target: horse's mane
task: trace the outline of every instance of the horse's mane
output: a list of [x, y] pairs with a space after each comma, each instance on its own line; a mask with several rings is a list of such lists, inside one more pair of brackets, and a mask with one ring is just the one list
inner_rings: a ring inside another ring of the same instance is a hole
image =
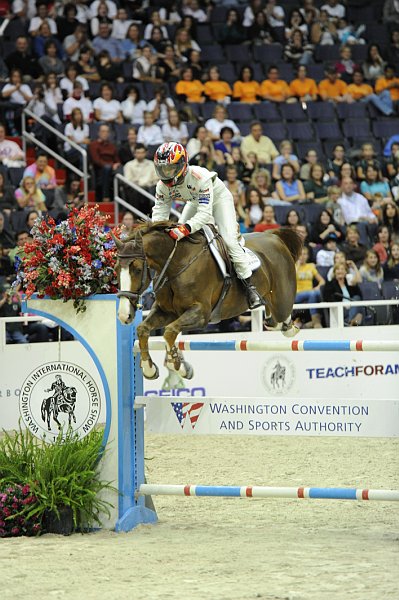
[[143, 235], [155, 231], [162, 231], [166, 229], [164, 228], [176, 226], [176, 221], [167, 220], [165, 221], [159, 221], [154, 223], [149, 221], [139, 224], [135, 227], [134, 232], [135, 233], [137, 232]]

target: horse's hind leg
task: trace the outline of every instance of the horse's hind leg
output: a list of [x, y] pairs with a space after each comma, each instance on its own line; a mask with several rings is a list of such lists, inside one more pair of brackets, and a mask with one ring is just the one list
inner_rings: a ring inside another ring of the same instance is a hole
[[140, 364], [144, 377], [148, 379], [156, 379], [159, 375], [159, 370], [156, 364], [153, 362], [149, 352], [148, 341], [151, 331], [163, 327], [172, 321], [174, 317], [171, 315], [160, 310], [155, 302], [149, 314], [143, 322], [137, 327], [137, 331], [139, 342], [141, 356], [140, 357]]
[[184, 358], [182, 353], [175, 344], [176, 338], [183, 328], [190, 328], [194, 329], [204, 327], [207, 322], [201, 307], [199, 304], [193, 306], [184, 313], [176, 320], [169, 324], [165, 329], [164, 336], [167, 346], [167, 354], [166, 365], [168, 369], [177, 371], [183, 377], [190, 380], [194, 374], [192, 366]]

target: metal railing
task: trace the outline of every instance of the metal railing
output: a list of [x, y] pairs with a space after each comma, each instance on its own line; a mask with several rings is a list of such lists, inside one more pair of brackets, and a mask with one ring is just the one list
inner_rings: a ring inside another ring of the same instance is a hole
[[[119, 205], [132, 212], [137, 216], [144, 220], [150, 220], [149, 217], [126, 201], [121, 195], [123, 187], [128, 187], [147, 198], [153, 203], [155, 203], [155, 196], [150, 193], [138, 185], [125, 178], [122, 174], [116, 174], [114, 178], [114, 196], [115, 206], [114, 210], [115, 220], [115, 224], [119, 224]], [[172, 208], [170, 212], [179, 218], [181, 213]]]
[[[26, 108], [22, 111], [22, 136], [23, 150], [26, 157], [26, 151], [27, 141], [39, 147], [81, 178], [83, 181], [83, 190], [85, 202], [88, 203], [88, 181], [89, 177], [88, 168], [88, 156], [86, 150], [45, 121]], [[71, 163], [65, 158], [42, 142], [32, 133], [26, 130], [26, 121], [27, 117], [34, 120], [62, 141], [69, 144], [70, 146], [81, 154], [82, 160], [82, 170]]]

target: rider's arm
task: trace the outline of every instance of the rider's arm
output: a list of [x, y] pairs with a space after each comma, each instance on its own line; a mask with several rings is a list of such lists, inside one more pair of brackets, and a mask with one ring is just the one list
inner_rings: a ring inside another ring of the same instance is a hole
[[213, 195], [214, 195], [212, 178], [202, 184], [199, 192], [198, 207], [196, 212], [186, 223], [189, 227], [192, 233], [198, 231], [202, 226], [213, 222]]
[[160, 181], [157, 185], [156, 190], [155, 196], [156, 200], [152, 210], [152, 222], [165, 221], [169, 219], [172, 202], [170, 195], [167, 190], [165, 193], [165, 186], [163, 186]]

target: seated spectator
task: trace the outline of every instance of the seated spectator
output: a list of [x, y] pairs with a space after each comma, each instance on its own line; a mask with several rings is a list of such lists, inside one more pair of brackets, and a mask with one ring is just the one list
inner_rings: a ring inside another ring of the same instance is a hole
[[121, 238], [128, 238], [134, 231], [136, 226], [134, 216], [132, 212], [128, 211], [126, 211], [123, 216], [122, 219], [122, 229]]
[[94, 0], [90, 5], [90, 11], [89, 18], [93, 19], [97, 15], [100, 4], [105, 3], [108, 9], [108, 14], [110, 19], [115, 19], [117, 14], [117, 4], [112, 0]]
[[228, 127], [223, 127], [220, 131], [220, 140], [215, 142], [214, 146], [215, 148], [215, 152], [216, 162], [221, 165], [226, 164], [227, 157], [231, 154], [233, 147], [239, 147], [239, 143], [233, 140], [234, 132], [232, 128]]
[[80, 51], [79, 55], [79, 59], [76, 65], [79, 75], [88, 81], [98, 81], [100, 77], [97, 67], [94, 61], [94, 57], [92, 49], [88, 46], [83, 46]]
[[209, 133], [203, 125], [198, 125], [193, 133], [193, 137], [189, 139], [186, 148], [188, 155], [190, 161], [200, 153], [200, 150], [203, 145], [206, 144], [206, 140], [208, 140], [209, 145], [213, 147], [212, 141]]
[[[273, 35], [276, 39], [276, 41], [281, 41], [283, 38], [284, 32], [285, 12], [283, 7], [277, 4], [276, 0], [267, 0], [266, 4], [263, 10], [267, 18], [267, 21], [271, 29]], [[252, 37], [248, 38], [252, 40]]]
[[310, 170], [313, 165], [319, 162], [319, 158], [316, 150], [310, 148], [305, 155], [305, 162], [301, 165], [300, 172], [299, 176], [302, 181], [307, 181], [310, 177]]
[[345, 17], [345, 9], [344, 5], [339, 3], [338, 0], [328, 0], [325, 4], [321, 6], [321, 10], [323, 10], [327, 12], [329, 20], [335, 24], [337, 24], [339, 20]]
[[241, 149], [244, 159], [247, 159], [250, 152], [254, 153], [258, 161], [259, 165], [266, 165], [271, 163], [278, 156], [278, 152], [274, 144], [270, 138], [263, 134], [263, 128], [261, 122], [257, 121], [251, 122], [250, 134], [244, 137], [241, 145]]
[[113, 87], [108, 83], [103, 83], [100, 88], [100, 96], [95, 99], [93, 105], [95, 120], [107, 123], [123, 123], [122, 108], [120, 102], [113, 98]]
[[274, 42], [273, 37], [272, 30], [268, 22], [267, 17], [266, 10], [258, 10], [255, 15], [254, 21], [252, 25], [248, 28], [247, 35], [248, 39], [252, 41], [253, 44], [257, 46]]
[[120, 165], [118, 153], [116, 146], [110, 140], [110, 128], [108, 124], [101, 124], [98, 130], [98, 140], [90, 142], [89, 149], [90, 157], [94, 168], [96, 192], [96, 201], [102, 201], [109, 202], [111, 196], [113, 177]]
[[99, 31], [99, 23], [107, 23], [112, 31], [112, 26], [113, 20], [109, 16], [109, 11], [108, 6], [105, 1], [101, 0], [99, 4], [98, 3], [98, 8], [96, 14], [92, 13], [93, 15], [90, 21], [91, 38], [93, 38], [98, 35]]
[[296, 67], [299, 65], [307, 65], [312, 62], [313, 54], [313, 45], [307, 42], [301, 30], [297, 28], [291, 35], [289, 41], [284, 50], [284, 56], [285, 60], [292, 63]]
[[213, 140], [220, 140], [221, 135], [221, 130], [226, 127], [230, 128], [233, 132], [234, 136], [238, 137], [240, 135], [240, 131], [234, 121], [228, 118], [227, 110], [221, 105], [217, 105], [214, 110], [213, 114], [213, 118], [209, 119], [205, 123], [205, 127], [210, 133]]
[[300, 169], [299, 160], [297, 156], [293, 152], [293, 148], [292, 143], [288, 140], [284, 140], [280, 143], [279, 148], [280, 153], [273, 161], [272, 179], [276, 180], [280, 179], [280, 174], [282, 165], [289, 163], [292, 165], [296, 173], [299, 173]]
[[359, 222], [376, 223], [377, 219], [372, 211], [366, 198], [362, 195], [354, 191], [354, 185], [352, 177], [345, 177], [342, 179], [341, 190], [341, 195], [338, 202], [341, 207], [346, 224], [350, 225], [350, 224]]
[[338, 239], [335, 233], [330, 233], [324, 237], [322, 244], [322, 248], [317, 252], [316, 261], [317, 266], [324, 267], [333, 267], [334, 263], [334, 257], [338, 249], [337, 243]]
[[345, 227], [345, 220], [342, 211], [341, 207], [338, 203], [339, 198], [341, 194], [341, 190], [339, 186], [335, 185], [328, 187], [327, 193], [328, 199], [326, 204], [326, 208], [332, 217], [333, 220], [341, 227]]
[[264, 204], [268, 203], [272, 196], [272, 192], [271, 177], [269, 171], [266, 169], [256, 169], [252, 174], [250, 182], [251, 186], [259, 192], [261, 196], [262, 200]]
[[160, 59], [159, 64], [160, 69], [163, 71], [163, 79], [168, 82], [175, 83], [179, 80], [180, 76], [180, 72], [183, 65], [183, 61], [176, 56], [173, 45], [169, 43], [165, 45], [163, 55]]
[[241, 17], [238, 12], [235, 8], [230, 8], [227, 13], [226, 18], [226, 23], [222, 27], [219, 34], [219, 38], [222, 44], [234, 45], [243, 43], [247, 39], [247, 35], [242, 23]]
[[83, 87], [80, 81], [76, 81], [74, 84], [71, 96], [64, 101], [62, 110], [65, 120], [70, 120], [73, 109], [78, 108], [81, 110], [85, 123], [90, 123], [93, 117], [94, 111], [92, 103], [90, 99], [85, 97], [83, 91]]
[[123, 165], [130, 161], [134, 159], [134, 155], [135, 149], [137, 145], [137, 131], [136, 127], [131, 126], [128, 130], [127, 135], [127, 140], [120, 145], [119, 150], [119, 157], [122, 164]]
[[362, 263], [365, 257], [367, 249], [364, 245], [360, 243], [360, 236], [358, 228], [354, 224], [347, 226], [345, 241], [342, 245], [342, 249], [346, 256], [347, 260], [351, 260], [358, 266]]
[[206, 168], [211, 171], [215, 170], [217, 165], [215, 159], [215, 155], [213, 145], [210, 146], [206, 141], [205, 144], [201, 146], [199, 154], [198, 154], [192, 159], [191, 164]]
[[0, 211], [0, 243], [3, 249], [9, 249], [14, 248], [15, 244], [15, 238], [13, 232], [9, 228], [5, 226], [5, 221], [4, 214]]
[[56, 45], [57, 51], [57, 55], [60, 59], [64, 58], [64, 52], [62, 46], [57, 38], [52, 35], [48, 22], [43, 22], [39, 28], [39, 34], [34, 38], [33, 43], [33, 49], [36, 55], [39, 59], [45, 56], [45, 46], [50, 42]]
[[42, 191], [53, 190], [57, 187], [55, 172], [54, 168], [49, 165], [47, 154], [42, 151], [39, 151], [36, 158], [35, 162], [28, 166], [24, 171], [23, 176], [24, 178], [29, 176], [33, 178], [35, 183]]
[[346, 163], [345, 148], [342, 144], [338, 143], [333, 148], [333, 154], [332, 158], [327, 160], [327, 173], [331, 180], [339, 181], [341, 177], [340, 171], [343, 164]]
[[[358, 284], [352, 285], [348, 284], [346, 277], [348, 273], [347, 266], [339, 263], [337, 263], [333, 269], [333, 279], [327, 282], [324, 288], [323, 296], [326, 302], [354, 301], [362, 299], [362, 294]], [[364, 309], [361, 307], [352, 307], [349, 309], [344, 309], [344, 313], [345, 323], [351, 326], [358, 326], [362, 324], [364, 313]]]
[[391, 64], [399, 64], [399, 28], [391, 31], [390, 43], [386, 51], [386, 55], [388, 60]]
[[182, 79], [177, 82], [175, 87], [175, 91], [179, 99], [185, 102], [192, 103], [203, 103], [205, 100], [204, 91], [205, 89], [203, 84], [198, 80], [194, 80], [192, 69], [188, 67], [182, 70]]
[[262, 216], [262, 219], [256, 224], [254, 228], [254, 232], [262, 232], [266, 231], [280, 228], [280, 225], [276, 222], [275, 217], [275, 212], [273, 206], [268, 205], [264, 205]]
[[111, 37], [111, 26], [107, 22], [99, 24], [99, 28], [98, 35], [94, 37], [92, 44], [95, 55], [98, 55], [101, 51], [106, 50], [109, 54], [112, 62], [119, 64], [124, 58], [124, 54], [121, 45], [120, 41]]
[[375, 250], [369, 249], [371, 250], [367, 250], [365, 258], [363, 263], [360, 267], [359, 271], [362, 277], [362, 282], [374, 282], [378, 284], [380, 288], [384, 279], [384, 274], [383, 270], [381, 266], [380, 259], [378, 254]]
[[[346, 280], [349, 285], [354, 285], [362, 282], [362, 278], [359, 271], [354, 262], [349, 260], [347, 261], [345, 253], [341, 250], [338, 250], [334, 256], [334, 267], [338, 264], [344, 265], [348, 270]], [[331, 267], [328, 272], [326, 277], [327, 281], [332, 281], [334, 275], [333, 271], [333, 267]]]
[[190, 50], [188, 54], [187, 66], [191, 68], [193, 73], [194, 79], [198, 80], [202, 80], [204, 77], [204, 67], [201, 61], [201, 55], [199, 51], [195, 50]]
[[309, 242], [308, 237], [308, 229], [305, 223], [299, 223], [293, 228], [297, 233], [302, 241], [303, 247], [309, 248], [308, 249], [311, 260], [313, 260], [313, 252], [315, 245], [311, 242]]
[[300, 10], [296, 8], [293, 8], [290, 13], [288, 20], [288, 25], [285, 29], [285, 37], [288, 42], [291, 40], [295, 32], [299, 30], [304, 38], [307, 39], [308, 35], [308, 27], [306, 23]]
[[391, 237], [389, 229], [386, 225], [380, 225], [377, 230], [377, 242], [373, 245], [372, 249], [378, 254], [379, 259], [382, 264], [386, 263], [390, 255], [391, 241]]
[[320, 12], [315, 5], [315, 0], [303, 0], [302, 4], [303, 6], [300, 11], [309, 29], [310, 25], [319, 17]]
[[376, 159], [376, 155], [375, 150], [372, 143], [367, 142], [362, 144], [361, 149], [361, 155], [360, 159], [356, 164], [356, 176], [358, 180], [364, 180], [366, 176], [366, 169], [370, 166], [374, 167], [380, 172], [381, 167], [380, 162]]
[[141, 51], [141, 55], [133, 62], [133, 79], [140, 81], [146, 81], [156, 83], [162, 83], [162, 73], [158, 63], [158, 59], [157, 55], [152, 53], [151, 47], [149, 45], [145, 45]]
[[339, 173], [339, 184], [342, 185], [342, 182], [344, 178], [349, 177], [353, 179], [354, 183], [354, 189], [356, 190], [358, 189], [355, 169], [351, 163], [347, 161], [345, 161], [340, 168]]
[[387, 226], [390, 234], [393, 240], [399, 241], [399, 208], [395, 205], [393, 201], [389, 201], [383, 205], [382, 210], [382, 225]]
[[343, 45], [340, 50], [340, 60], [335, 63], [335, 69], [339, 76], [344, 81], [348, 84], [352, 81], [353, 74], [355, 70], [360, 67], [352, 60], [352, 51], [350, 45]]
[[59, 16], [56, 17], [56, 23], [58, 34], [58, 38], [62, 44], [66, 38], [71, 35], [76, 31], [76, 27], [79, 25], [79, 21], [77, 19], [77, 9], [76, 5], [68, 2], [63, 6], [62, 14], [58, 12]]
[[244, 65], [241, 69], [239, 79], [234, 83], [233, 90], [233, 98], [234, 100], [246, 103], [258, 103], [260, 96], [260, 86], [258, 82], [253, 79], [253, 70], [249, 65]]
[[121, 108], [124, 119], [128, 122], [140, 125], [144, 123], [144, 113], [147, 108], [147, 103], [143, 100], [140, 99], [140, 93], [137, 87], [133, 85], [129, 85], [124, 92], [124, 99], [121, 104]]
[[371, 96], [370, 101], [384, 114], [388, 116], [394, 113], [393, 102], [399, 100], [399, 78], [395, 76], [395, 67], [391, 65], [387, 64], [384, 70], [385, 76], [377, 79], [375, 85], [375, 95]]
[[153, 10], [150, 15], [150, 21], [145, 27], [143, 36], [145, 40], [149, 40], [155, 27], [160, 28], [164, 38], [168, 40], [168, 32], [160, 16], [160, 12], [157, 10]]
[[260, 90], [260, 96], [265, 100], [273, 102], [285, 102], [290, 95], [290, 90], [287, 83], [283, 80], [279, 78], [279, 72], [277, 66], [271, 65], [268, 69], [267, 73], [269, 77], [261, 83]]
[[275, 188], [276, 192], [273, 193], [273, 197], [283, 202], [288, 203], [299, 201], [303, 201], [305, 198], [305, 191], [302, 182], [297, 178], [294, 167], [289, 163], [282, 165], [280, 181], [277, 181]]
[[89, 86], [87, 81], [84, 77], [79, 75], [77, 67], [74, 63], [71, 63], [66, 66], [65, 71], [65, 76], [59, 81], [59, 86], [63, 93], [65, 98], [67, 98], [71, 96], [73, 92], [76, 81], [80, 83], [84, 92], [89, 92]]
[[338, 37], [335, 24], [330, 20], [327, 11], [321, 9], [318, 16], [314, 20], [310, 27], [311, 34], [310, 38], [313, 44], [328, 45], [332, 45], [338, 42]]
[[118, 82], [123, 83], [124, 79], [121, 74], [120, 68], [118, 64], [112, 61], [109, 53], [107, 50], [103, 50], [97, 54], [96, 59], [96, 68], [100, 79], [107, 82]]
[[155, 124], [153, 114], [148, 111], [144, 111], [144, 124], [139, 127], [138, 132], [137, 138], [137, 142], [147, 147], [150, 146], [161, 145], [164, 141], [162, 131], [159, 125]]
[[[74, 142], [84, 149], [86, 149], [90, 142], [90, 136], [89, 127], [84, 120], [83, 114], [80, 108], [74, 108], [71, 113], [70, 122], [67, 123], [64, 130], [64, 135], [70, 140]], [[82, 166], [82, 156], [77, 149], [73, 148], [67, 141], [64, 145], [65, 156], [69, 162], [81, 168]]]
[[175, 39], [174, 48], [176, 56], [183, 61], [187, 60], [187, 57], [190, 50], [194, 49], [200, 52], [201, 49], [197, 42], [192, 38], [188, 30], [180, 27], [175, 34]]
[[[18, 293], [12, 290], [7, 286], [6, 291], [0, 293], [0, 317], [19, 317], [21, 314], [21, 301]], [[26, 336], [23, 332], [23, 323], [19, 321], [6, 322], [6, 344], [15, 343], [19, 344], [29, 342]]]
[[[321, 301], [321, 297], [320, 288], [326, 283], [317, 270], [315, 264], [309, 262], [309, 250], [305, 245], [302, 249], [301, 254], [296, 264], [297, 291], [295, 299], [295, 304], [310, 303], [317, 303]], [[320, 328], [322, 327], [320, 315], [316, 309], [310, 309], [313, 328]], [[297, 326], [301, 327], [303, 323], [297, 318], [295, 322]], [[314, 286], [313, 281], [316, 280], [317, 284]]]
[[192, 16], [188, 15], [184, 15], [178, 27], [178, 29], [182, 29], [186, 30], [189, 34], [191, 39], [196, 40], [197, 38], [197, 29], [195, 20]]
[[310, 169], [310, 176], [308, 180], [304, 182], [304, 187], [306, 195], [306, 199], [312, 202], [321, 203], [325, 203], [328, 199], [327, 195], [328, 191], [327, 185], [325, 183], [325, 172], [324, 168], [321, 164], [317, 163], [312, 165]]
[[318, 245], [323, 245], [324, 241], [330, 234], [334, 235], [337, 242], [341, 241], [343, 238], [342, 230], [340, 226], [336, 223], [330, 213], [326, 210], [322, 210], [317, 220], [314, 224], [312, 228], [311, 237], [311, 241]]
[[378, 169], [372, 165], [366, 167], [366, 176], [360, 185], [360, 191], [367, 199], [371, 205], [373, 211], [378, 217], [381, 211], [384, 201], [392, 200], [392, 194], [388, 183], [383, 180]]
[[227, 104], [230, 102], [231, 98], [233, 92], [230, 86], [227, 82], [220, 79], [220, 74], [218, 66], [212, 66], [209, 70], [209, 79], [205, 82], [204, 87], [204, 91], [209, 100], [221, 103], [222, 104]]
[[56, 55], [58, 51], [57, 46], [51, 38], [45, 43], [44, 48], [44, 56], [41, 57], [38, 62], [44, 74], [54, 73], [57, 75], [62, 75], [64, 72], [64, 64], [62, 60]]
[[348, 44], [352, 45], [361, 44], [363, 45], [367, 42], [361, 37], [365, 30], [365, 25], [361, 25], [356, 28], [345, 19], [347, 18], [342, 18], [338, 20], [336, 29], [338, 38], [341, 44], [347, 45]]
[[169, 110], [175, 107], [174, 102], [172, 98], [167, 96], [165, 87], [162, 85], [154, 87], [154, 97], [147, 105], [147, 110], [153, 113], [155, 119], [158, 125], [162, 125], [166, 123], [168, 119]]
[[73, 176], [66, 180], [64, 186], [58, 187], [55, 192], [55, 199], [53, 208], [53, 212], [57, 211], [57, 218], [65, 219], [68, 213], [71, 209], [76, 207], [80, 208], [79, 204], [84, 205], [84, 194], [81, 190], [81, 180]]
[[[128, 162], [124, 165], [123, 172], [126, 179], [146, 190], [153, 193], [158, 180], [153, 161], [146, 158], [146, 149], [143, 144], [137, 142], [134, 154], [134, 159]], [[133, 206], [145, 214], [150, 214], [152, 206], [151, 201], [135, 190], [129, 188], [126, 193], [126, 198]]]
[[246, 199], [245, 211], [247, 215], [247, 219], [246, 224], [248, 230], [252, 231], [255, 225], [262, 220], [263, 214], [264, 204], [260, 194], [256, 189], [248, 187], [245, 195]]
[[185, 2], [182, 11], [184, 16], [192, 16], [193, 20], [199, 23], [205, 23], [208, 19], [206, 12], [201, 8], [198, 0], [190, 0]]
[[384, 280], [386, 281], [399, 280], [399, 243], [393, 243], [391, 247], [391, 254], [387, 261], [383, 266], [384, 276]]
[[345, 101], [349, 102], [353, 101], [352, 97], [347, 92], [347, 84], [340, 79], [335, 67], [331, 66], [326, 69], [326, 74], [327, 78], [322, 80], [319, 84], [319, 94], [322, 100], [326, 101], [339, 102]]
[[36, 8], [37, 12], [35, 16], [31, 19], [29, 25], [28, 32], [31, 37], [35, 37], [40, 35], [40, 28], [43, 23], [47, 23], [50, 29], [52, 35], [57, 35], [57, 27], [56, 23], [53, 18], [49, 16], [48, 4], [42, 0], [39, 0], [36, 4]]
[[226, 178], [224, 182], [226, 187], [234, 197], [238, 198], [238, 201], [241, 206], [245, 207], [246, 203], [245, 193], [245, 189], [244, 185], [242, 181], [238, 179], [238, 173], [236, 167], [233, 165], [228, 165], [225, 170]]
[[291, 81], [289, 85], [290, 95], [296, 98], [302, 102], [315, 101], [317, 100], [318, 90], [317, 85], [315, 80], [307, 77], [307, 70], [306, 65], [302, 64], [298, 66], [297, 73], [297, 78]]
[[292, 209], [287, 212], [286, 217], [284, 223], [284, 227], [287, 227], [296, 231], [297, 231], [297, 227], [302, 224], [301, 219], [297, 210], [293, 209]]
[[128, 29], [126, 38], [120, 41], [123, 56], [125, 59], [133, 61], [140, 56], [140, 51], [146, 44], [145, 40], [142, 39], [139, 26], [137, 23], [132, 23]]
[[74, 62], [78, 61], [80, 53], [82, 49], [87, 47], [91, 47], [91, 43], [88, 39], [86, 26], [82, 24], [78, 24], [74, 31], [66, 36], [63, 42], [64, 51], [68, 60]]
[[257, 158], [254, 152], [249, 152], [245, 159], [240, 147], [233, 147], [230, 155], [226, 156], [226, 163], [235, 165], [238, 173], [239, 179], [243, 181], [244, 185], [249, 185], [253, 172], [258, 169], [259, 165]]
[[41, 76], [41, 70], [36, 57], [29, 49], [28, 38], [25, 36], [18, 36], [15, 42], [15, 50], [8, 55], [5, 59], [6, 64], [10, 73], [12, 70], [17, 69], [21, 72], [25, 80], [35, 79]]
[[175, 109], [170, 109], [169, 114], [168, 121], [162, 127], [162, 134], [165, 142], [170, 142], [175, 141], [180, 143], [186, 145], [189, 136], [188, 131], [186, 124], [181, 121], [178, 111]]
[[5, 116], [9, 130], [13, 136], [17, 136], [18, 134], [20, 114], [22, 110], [33, 98], [32, 92], [30, 87], [22, 82], [22, 72], [18, 69], [12, 69], [10, 73], [10, 82], [5, 84], [1, 91], [1, 95], [3, 99], [16, 105], [15, 109], [8, 108], [5, 112]]
[[4, 215], [9, 217], [11, 212], [17, 208], [17, 205], [14, 194], [14, 187], [5, 183], [5, 178], [4, 174], [0, 171], [0, 212]]
[[243, 26], [246, 28], [250, 27], [254, 23], [256, 11], [263, 9], [263, 5], [262, 0], [250, 0], [244, 11], [243, 16]]
[[383, 77], [386, 64], [381, 55], [380, 47], [376, 44], [371, 43], [368, 47], [367, 58], [362, 65], [363, 74], [367, 81], [374, 83], [377, 78]]
[[361, 70], [357, 68], [353, 71], [352, 83], [349, 83], [347, 89], [347, 93], [351, 96], [354, 101], [365, 100], [369, 99], [373, 93], [373, 89], [370, 85], [365, 83], [363, 74]]
[[[15, 197], [18, 204], [18, 209], [19, 211], [23, 210], [25, 213], [33, 208], [40, 213], [47, 211], [45, 200], [45, 196], [43, 192], [35, 181], [35, 179], [30, 175], [24, 175], [19, 187], [15, 192]], [[14, 221], [15, 224], [18, 220], [19, 227], [23, 225], [22, 224], [20, 216], [16, 215], [17, 221]]]
[[24, 154], [20, 146], [14, 141], [6, 139], [6, 130], [4, 125], [0, 123], [0, 165], [3, 165], [8, 168], [25, 166], [25, 161]]

